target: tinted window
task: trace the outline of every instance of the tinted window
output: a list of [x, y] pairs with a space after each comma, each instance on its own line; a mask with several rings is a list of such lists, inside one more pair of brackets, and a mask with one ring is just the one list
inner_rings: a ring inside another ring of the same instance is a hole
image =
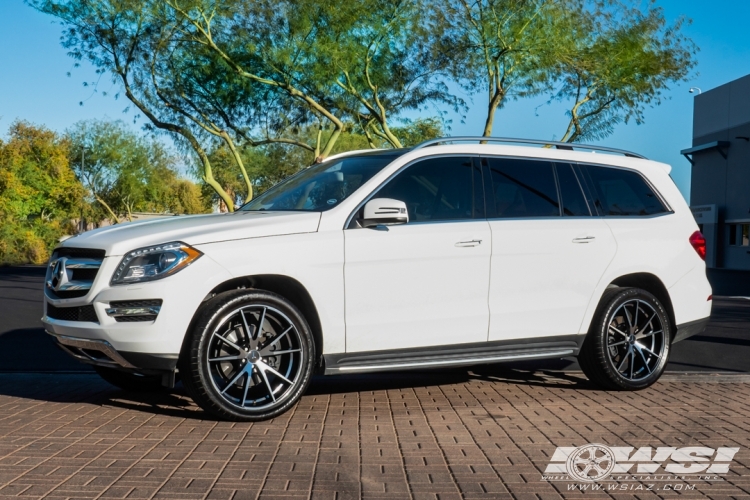
[[581, 166], [589, 175], [595, 203], [602, 214], [606, 216], [645, 216], [666, 212], [665, 208], [655, 193], [642, 177], [637, 172], [613, 168], [590, 166]]
[[489, 199], [494, 201], [497, 217], [506, 218], [560, 216], [560, 210], [552, 163], [543, 161], [489, 158], [488, 161], [491, 179], [491, 192]]
[[589, 209], [579, 182], [570, 164], [558, 163], [556, 166], [563, 210], [563, 216], [590, 216]]
[[410, 222], [470, 219], [474, 218], [472, 171], [472, 159], [461, 157], [429, 158], [410, 166], [385, 185], [375, 196], [379, 198], [391, 198], [405, 202], [407, 206]]
[[242, 207], [242, 210], [297, 211], [325, 211], [337, 205], [383, 168], [397, 158], [398, 154], [384, 154], [382, 155], [353, 156], [324, 162], [307, 168], [295, 175], [277, 184], [261, 195]]

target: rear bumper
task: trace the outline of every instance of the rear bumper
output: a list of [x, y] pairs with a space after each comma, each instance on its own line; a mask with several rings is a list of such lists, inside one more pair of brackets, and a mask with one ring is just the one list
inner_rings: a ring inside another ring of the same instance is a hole
[[56, 340], [58, 347], [74, 358], [84, 363], [146, 374], [156, 374], [174, 372], [177, 366], [178, 356], [174, 354], [150, 354], [118, 351], [108, 342], [104, 340], [78, 338], [62, 335], [57, 335], [48, 331]]
[[710, 319], [709, 316], [705, 318], [688, 322], [677, 325], [676, 333], [672, 343], [675, 343], [693, 336], [704, 332]]

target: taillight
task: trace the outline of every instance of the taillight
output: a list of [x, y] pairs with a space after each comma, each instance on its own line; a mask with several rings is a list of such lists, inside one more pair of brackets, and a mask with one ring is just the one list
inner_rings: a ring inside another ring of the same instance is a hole
[[700, 231], [696, 231], [690, 236], [689, 241], [692, 246], [701, 258], [705, 261], [706, 255], [706, 240]]

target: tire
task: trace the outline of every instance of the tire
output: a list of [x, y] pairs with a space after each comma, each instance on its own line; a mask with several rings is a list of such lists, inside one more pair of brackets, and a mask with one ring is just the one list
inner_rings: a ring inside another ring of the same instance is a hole
[[170, 390], [162, 385], [162, 377], [159, 375], [144, 375], [128, 372], [106, 367], [94, 366], [95, 370], [99, 376], [112, 385], [129, 392], [167, 392]]
[[221, 419], [236, 421], [258, 421], [272, 418], [285, 412], [297, 402], [309, 385], [314, 367], [315, 345], [310, 327], [301, 312], [290, 302], [280, 295], [260, 290], [240, 290], [221, 294], [210, 300], [199, 312], [193, 326], [189, 332], [180, 359], [180, 372], [184, 387], [195, 402], [207, 412]]
[[606, 291], [602, 298], [583, 346], [578, 356], [579, 363], [583, 372], [595, 385], [608, 390], [639, 390], [650, 386], [660, 378], [668, 361], [671, 346], [672, 330], [668, 314], [661, 303], [649, 292], [636, 288], [614, 288]]

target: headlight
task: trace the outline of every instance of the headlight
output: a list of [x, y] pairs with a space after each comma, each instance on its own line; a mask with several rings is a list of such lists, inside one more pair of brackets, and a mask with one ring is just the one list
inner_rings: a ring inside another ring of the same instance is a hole
[[182, 242], [172, 242], [165, 244], [152, 246], [139, 249], [130, 252], [125, 255], [114, 274], [111, 281], [111, 285], [133, 283], [156, 280], [175, 274], [189, 265], [204, 254]]

